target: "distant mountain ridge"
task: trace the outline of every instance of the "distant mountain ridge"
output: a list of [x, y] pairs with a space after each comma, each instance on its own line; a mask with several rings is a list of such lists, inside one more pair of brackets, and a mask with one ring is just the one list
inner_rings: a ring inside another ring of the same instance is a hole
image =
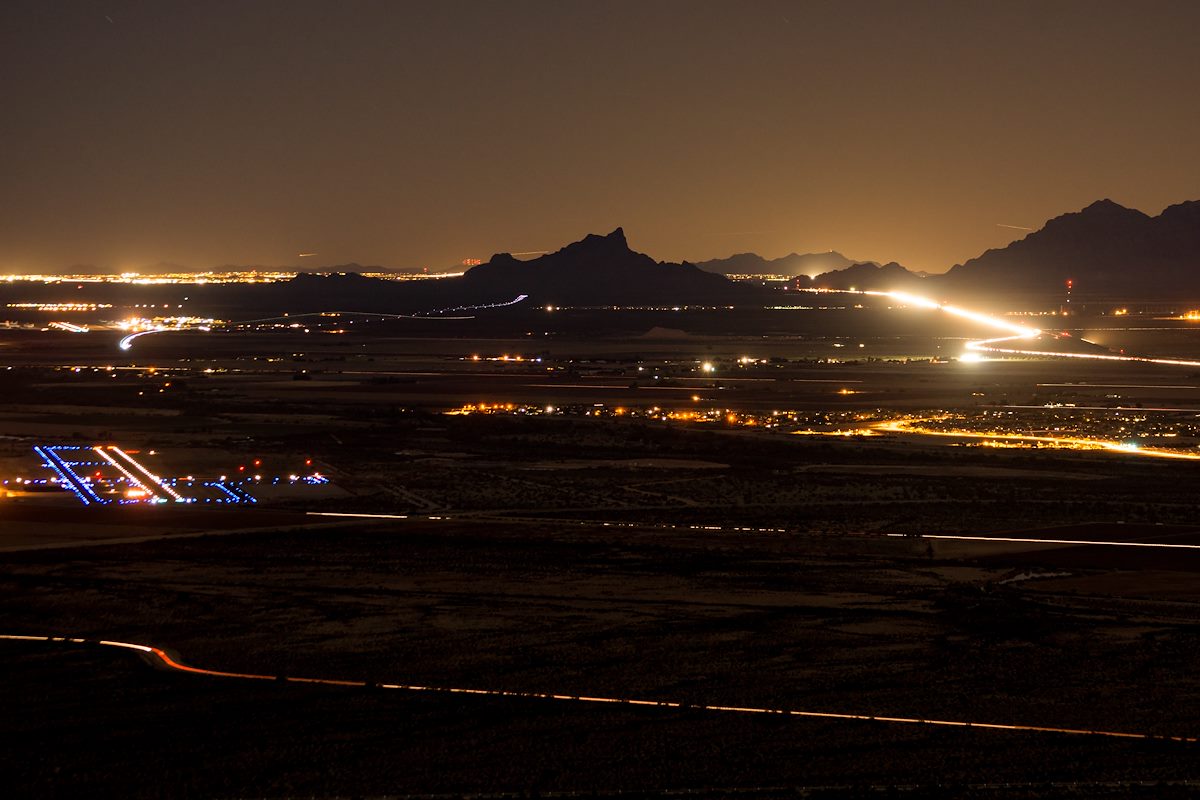
[[792, 276], [807, 275], [816, 275], [846, 268], [856, 263], [839, 252], [831, 250], [825, 253], [798, 254], [794, 252], [776, 259], [767, 259], [755, 253], [739, 253], [726, 258], [700, 262], [695, 265], [706, 271], [725, 275], [734, 274], [742, 275], [755, 274], [788, 275]]
[[1109, 294], [1138, 298], [1182, 295], [1200, 298], [1200, 201], [1188, 201], [1168, 207], [1155, 218], [1105, 198], [1077, 211], [1051, 219], [1040, 229], [1003, 248], [991, 250], [951, 269], [937, 282], [948, 291], [994, 292], [1019, 291], [1034, 293], [1061, 292], [1067, 280], [1073, 280], [1076, 291], [1087, 294]]
[[759, 295], [754, 287], [737, 284], [720, 275], [705, 271], [690, 263], [657, 262], [649, 256], [630, 250], [622, 227], [606, 235], [592, 234], [559, 250], [528, 261], [519, 260], [507, 253], [495, 254], [489, 261], [468, 270], [463, 279], [473, 294], [486, 292], [497, 295], [513, 292], [527, 293], [538, 302], [578, 305], [635, 304], [722, 304]]
[[880, 265], [873, 262], [865, 262], [851, 265], [843, 269], [822, 274], [806, 281], [802, 278], [796, 281], [801, 288], [899, 290], [909, 291], [918, 291], [931, 285], [931, 279], [913, 272], [895, 262]]
[[[787, 285], [797, 288], [904, 290], [940, 297], [983, 299], [1003, 295], [1062, 296], [1065, 281], [1072, 280], [1076, 297], [1200, 300], [1200, 200], [1174, 204], [1155, 217], [1106, 199], [1051, 219], [1041, 228], [1002, 248], [992, 249], [937, 276], [910, 271], [898, 263], [852, 262], [841, 253], [795, 254], [772, 260], [747, 252], [698, 264], [661, 262], [631, 249], [621, 227], [605, 235], [591, 234], [554, 252], [525, 261], [501, 252], [459, 277], [430, 281], [371, 281], [360, 279], [360, 273], [405, 271], [349, 264], [311, 269], [282, 287], [245, 290], [248, 297], [275, 292], [307, 308], [328, 307], [328, 303], [419, 309], [506, 300], [524, 293], [534, 303], [573, 305], [658, 305], [755, 303], [774, 296], [776, 289], [732, 281], [718, 273], [794, 275]], [[821, 264], [830, 267], [814, 277], [808, 277]]]
[[[873, 262], [847, 263], [809, 279], [801, 270], [794, 283], [801, 288], [848, 288], [919, 291], [939, 295], [980, 297], [1009, 294], [1061, 296], [1069, 279], [1077, 296], [1117, 296], [1132, 299], [1158, 299], [1177, 296], [1200, 300], [1200, 201], [1186, 201], [1169, 207], [1155, 217], [1106, 199], [1049, 220], [1042, 228], [1002, 248], [992, 249], [937, 276], [913, 272], [894, 262], [882, 265]], [[733, 274], [790, 274], [784, 265], [823, 254], [791, 255], [774, 261], [750, 253], [704, 262], [699, 266]]]

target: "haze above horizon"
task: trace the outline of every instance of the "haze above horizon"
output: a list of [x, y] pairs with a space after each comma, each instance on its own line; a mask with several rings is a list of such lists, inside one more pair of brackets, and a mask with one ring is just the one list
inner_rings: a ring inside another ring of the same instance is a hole
[[805, 3], [551, 3], [333, 4], [314, 0], [186, 5], [117, 0], [105, 4], [16, 1], [1, 9], [0, 85], [8, 102], [0, 131], [0, 272], [60, 272], [80, 263], [120, 271], [168, 261], [200, 269], [226, 264], [297, 264], [303, 252], [326, 262], [438, 268], [501, 251], [539, 251], [623, 225], [638, 249], [660, 259], [700, 261], [751, 250], [767, 257], [835, 249], [852, 257], [937, 272], [1024, 235], [1048, 219], [1106, 197], [1151, 214], [1197, 195], [1200, 176], [1200, 53], [1193, 45], [1200, 4], [1089, 2], [983, 4]]

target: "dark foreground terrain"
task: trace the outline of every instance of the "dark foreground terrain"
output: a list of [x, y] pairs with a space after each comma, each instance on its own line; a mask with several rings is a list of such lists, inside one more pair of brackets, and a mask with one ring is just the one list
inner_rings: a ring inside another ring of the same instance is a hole
[[[1200, 552], [1194, 492], [1200, 464], [1115, 451], [968, 447], [971, 441], [911, 435], [803, 436], [724, 420], [799, 408], [791, 427], [827, 431], [896, 417], [1005, 410], [1008, 429], [1091, 428], [1191, 448], [1200, 389], [1190, 377], [1148, 369], [1127, 376], [1089, 367], [875, 363], [768, 362], [720, 385], [686, 365], [657, 364], [669, 385], [646, 388], [607, 365], [581, 364], [500, 366], [381, 353], [362, 369], [293, 380], [311, 361], [265, 362], [246, 371], [211, 361], [131, 368], [26, 366], [6, 374], [1, 453], [6, 474], [38, 475], [32, 444], [116, 442], [183, 474], [212, 475], [262, 459], [264, 470], [309, 463], [334, 479], [329, 492], [266, 497], [258, 506], [83, 508], [64, 494], [14, 492], [0, 500], [0, 633], [127, 641], [164, 647], [198, 668], [268, 675], [1013, 725], [1007, 730], [463, 694], [219, 678], [155, 669], [135, 653], [92, 645], [2, 641], [0, 790], [12, 797], [552, 796], [702, 796], [1189, 797], [1200, 785], [1200, 743], [1169, 740], [1200, 736], [1200, 682], [1193, 664], [1200, 641]], [[446, 415], [443, 411], [480, 403], [530, 403], [533, 413]], [[1135, 739], [1026, 730], [1037, 726], [1141, 735]], [[930, 534], [1005, 537], [1009, 542], [922, 538]], [[1103, 545], [1179, 544], [1175, 549]], [[543, 412], [570, 402], [571, 414]]]
[[[904, 539], [853, 546], [796, 536], [726, 536], [422, 521], [294, 535], [250, 535], [7, 557], [3, 584], [7, 628], [161, 644], [204, 668], [260, 673], [515, 690], [1195, 736], [1200, 687], [1192, 666], [1200, 634], [1198, 598], [1164, 600], [998, 583], [1009, 568], [927, 559]], [[591, 793], [840, 785], [951, 784], [1200, 780], [1195, 745], [1082, 736], [583, 705], [561, 702], [244, 682], [154, 671], [131, 655], [78, 646], [4, 643], [6, 719], [21, 732], [6, 745], [4, 780], [16, 794], [46, 796], [358, 795], [577, 791]]]

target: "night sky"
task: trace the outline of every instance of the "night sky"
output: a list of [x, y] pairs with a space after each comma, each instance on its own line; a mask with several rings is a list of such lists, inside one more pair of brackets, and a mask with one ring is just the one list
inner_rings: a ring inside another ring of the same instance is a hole
[[126, 270], [166, 261], [197, 269], [224, 264], [371, 264], [441, 268], [498, 251], [540, 251], [622, 225], [635, 248], [667, 260], [700, 260], [750, 250], [766, 255], [837, 249], [857, 259], [898, 260], [911, 268], [938, 271], [1018, 237], [1050, 217], [1107, 197], [1152, 213], [1200, 193], [1200, 2], [1172, 2], [552, 2], [216, 2], [5, 0], [0, 15], [0, 273], [59, 270], [79, 264]]

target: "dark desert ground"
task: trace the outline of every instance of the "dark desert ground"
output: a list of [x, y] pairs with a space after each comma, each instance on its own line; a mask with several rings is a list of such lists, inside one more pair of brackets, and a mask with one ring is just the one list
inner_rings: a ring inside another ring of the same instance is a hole
[[[865, 357], [836, 359], [833, 339], [686, 333], [646, 339], [555, 336], [549, 345], [513, 339], [404, 337], [393, 331], [328, 335], [161, 334], [114, 365], [112, 342], [69, 351], [79, 338], [59, 337], [54, 355], [20, 331], [5, 337], [3, 460], [8, 471], [36, 472], [36, 441], [111, 441], [150, 452], [175, 474], [312, 460], [332, 479], [325, 492], [274, 496], [242, 508], [82, 507], [66, 494], [15, 493], [0, 506], [0, 587], [6, 632], [149, 643], [203, 669], [294, 677], [1146, 734], [1160, 739], [849, 720], [217, 678], [157, 670], [133, 653], [86, 644], [4, 642], [5, 716], [19, 733], [6, 746], [4, 780], [14, 795], [222, 796], [580, 794], [885, 796], [906, 790], [983, 797], [1187, 795], [1199, 778], [1191, 742], [1200, 690], [1192, 665], [1200, 629], [1200, 551], [1069, 543], [1114, 541], [1200, 545], [1193, 493], [1200, 465], [1127, 453], [1049, 447], [987, 448], [972, 440], [907, 434], [821, 435], [957, 409], [967, 419], [1025, 405], [1030, 419], [1108, 405], [1089, 425], [1130, 417], [1186, 426], [1200, 400], [1196, 377], [1158, 365], [938, 361], [900, 356], [932, 341], [865, 338]], [[1063, 540], [1057, 543], [922, 539], [928, 534]]]

